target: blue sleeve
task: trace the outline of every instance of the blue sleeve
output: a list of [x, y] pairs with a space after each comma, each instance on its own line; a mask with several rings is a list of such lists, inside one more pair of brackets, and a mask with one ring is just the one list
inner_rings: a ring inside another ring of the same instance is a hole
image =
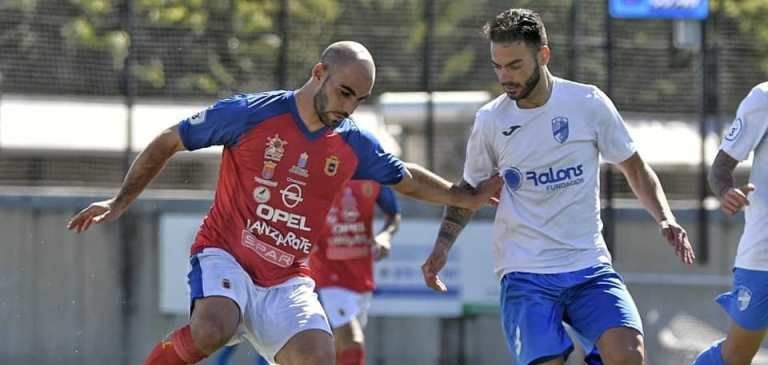
[[249, 128], [248, 123], [249, 109], [247, 95], [236, 95], [229, 98], [221, 100], [207, 109], [198, 113], [193, 116], [182, 121], [179, 126], [179, 133], [184, 146], [189, 150], [194, 150], [214, 145], [232, 146], [236, 144], [240, 136]]
[[356, 127], [353, 127], [343, 133], [347, 133], [347, 141], [355, 152], [359, 160], [358, 166], [353, 178], [359, 180], [373, 180], [385, 185], [391, 185], [399, 183], [403, 179], [405, 172], [405, 167], [402, 161], [395, 156], [388, 152], [384, 151], [377, 139], [369, 132], [360, 129]]
[[385, 186], [381, 186], [377, 200], [377, 204], [381, 209], [384, 212], [388, 214], [395, 215], [400, 213], [400, 207], [395, 194], [393, 190]]

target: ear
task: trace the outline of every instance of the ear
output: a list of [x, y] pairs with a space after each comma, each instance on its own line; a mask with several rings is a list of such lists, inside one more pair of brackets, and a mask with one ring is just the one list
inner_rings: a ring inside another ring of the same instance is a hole
[[321, 63], [317, 63], [312, 69], [312, 77], [313, 79], [317, 79], [319, 81], [323, 79], [326, 76], [327, 72], [327, 66]]
[[548, 65], [548, 63], [550, 60], [551, 52], [550, 48], [546, 45], [542, 45], [539, 49], [537, 53], [538, 61], [540, 65], [544, 66]]

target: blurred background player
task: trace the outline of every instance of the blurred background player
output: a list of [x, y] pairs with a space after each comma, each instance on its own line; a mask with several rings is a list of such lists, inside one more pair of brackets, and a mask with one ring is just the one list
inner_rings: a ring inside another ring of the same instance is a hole
[[[639, 155], [620, 115], [610, 99], [595, 86], [578, 83], [553, 76], [547, 67], [551, 54], [545, 27], [539, 15], [528, 9], [510, 9], [500, 13], [483, 28], [490, 43], [491, 61], [498, 80], [506, 92], [479, 109], [468, 144], [462, 185], [471, 191], [475, 184], [501, 171], [506, 181], [494, 223], [493, 235], [495, 270], [501, 282], [501, 318], [506, 340], [517, 365], [537, 364], [562, 365], [574, 347], [561, 322], [567, 322], [591, 343], [596, 343], [603, 361], [609, 365], [641, 365], [645, 360], [642, 323], [638, 310], [622, 279], [614, 270], [601, 230], [599, 194], [599, 157], [618, 166], [632, 190], [657, 223], [662, 235], [685, 264], [692, 264], [694, 257], [686, 232], [675, 220], [657, 176]], [[447, 207], [433, 250], [422, 267], [426, 284], [437, 291], [447, 290], [436, 274], [445, 266], [450, 248], [473, 214], [471, 210]]]
[[391, 154], [383, 151], [375, 137], [359, 129], [348, 117], [370, 95], [375, 79], [375, 65], [369, 51], [360, 43], [345, 41], [328, 46], [312, 69], [309, 80], [297, 91], [277, 91], [237, 95], [226, 99], [162, 132], [135, 159], [115, 197], [92, 204], [75, 215], [68, 224], [69, 229], [82, 232], [94, 224], [117, 219], [139, 195], [175, 153], [218, 145], [224, 146], [218, 183], [213, 203], [192, 245], [191, 270], [188, 276], [191, 293], [191, 323], [177, 329], [155, 346], [145, 361], [145, 365], [168, 365], [197, 363], [232, 340], [244, 337], [269, 361], [287, 365], [309, 364], [329, 365], [335, 363], [334, 345], [327, 319], [314, 291], [314, 281], [309, 277], [308, 256], [324, 227], [328, 210], [346, 182], [352, 178], [369, 179], [392, 185], [400, 192], [418, 199], [476, 209], [488, 202], [501, 186], [499, 177], [492, 178], [479, 195], [466, 192], [418, 165], [404, 163]]
[[[723, 138], [720, 149], [712, 165], [709, 176], [710, 189], [719, 197], [722, 211], [730, 216], [745, 209], [745, 226], [739, 243], [733, 271], [733, 290], [719, 296], [716, 300], [726, 312], [732, 321], [726, 338], [717, 341], [694, 360], [695, 365], [749, 365], [759, 349], [768, 327], [768, 141], [768, 81], [754, 87], [742, 101], [737, 111], [736, 118]], [[749, 183], [739, 187], [735, 186], [734, 171], [739, 162], [746, 160], [754, 150], [754, 154]]]
[[[337, 365], [365, 365], [364, 330], [373, 289], [375, 288], [373, 270], [374, 260], [378, 261], [389, 255], [392, 237], [398, 228], [400, 220], [400, 209], [393, 190], [372, 181], [351, 180], [344, 188], [343, 193], [339, 196], [328, 214], [327, 230], [314, 248], [310, 257], [312, 276], [315, 280], [321, 303], [326, 311], [334, 336], [336, 348]], [[374, 236], [373, 222], [376, 205], [380, 208], [385, 217], [383, 225], [379, 232]]]

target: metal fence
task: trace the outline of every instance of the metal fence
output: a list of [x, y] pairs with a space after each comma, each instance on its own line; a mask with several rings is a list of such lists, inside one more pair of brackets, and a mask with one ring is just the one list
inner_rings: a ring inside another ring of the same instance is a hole
[[[696, 113], [701, 109], [702, 67], [707, 67], [719, 87], [712, 90], [711, 107], [731, 112], [759, 74], [765, 77], [765, 55], [760, 49], [759, 34], [738, 28], [741, 23], [714, 5], [710, 17], [705, 23], [705, 45], [701, 51], [674, 47], [672, 20], [610, 20], [606, 14], [607, 0], [521, 0], [517, 1], [477, 0], [199, 0], [191, 1], [105, 0], [6, 0], [0, 4], [0, 69], [3, 92], [64, 95], [211, 98], [235, 92], [297, 87], [307, 79], [308, 71], [324, 46], [334, 40], [353, 39], [368, 45], [380, 66], [375, 92], [429, 90], [498, 90], [488, 62], [487, 44], [482, 40], [481, 25], [501, 10], [511, 7], [532, 7], [539, 11], [548, 26], [553, 52], [551, 67], [556, 74], [608, 89], [621, 110], [643, 112]], [[710, 64], [702, 65], [701, 55], [710, 55]]]

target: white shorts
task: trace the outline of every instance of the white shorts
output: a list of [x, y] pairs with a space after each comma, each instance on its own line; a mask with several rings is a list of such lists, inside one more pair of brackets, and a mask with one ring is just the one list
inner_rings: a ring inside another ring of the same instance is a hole
[[226, 251], [216, 248], [207, 248], [191, 258], [192, 268], [188, 276], [192, 302], [196, 299], [213, 296], [222, 296], [232, 299], [240, 308], [242, 320], [238, 330], [228, 344], [237, 344], [243, 337], [252, 344], [258, 353], [271, 362], [275, 362], [274, 357], [293, 336], [305, 330], [318, 329], [332, 334], [324, 311], [314, 291], [314, 281], [306, 277], [297, 277], [272, 287], [263, 287], [256, 285], [236, 260]]
[[367, 316], [370, 305], [371, 297], [371, 292], [361, 293], [338, 287], [326, 287], [318, 289], [320, 300], [327, 313], [328, 319], [332, 328], [336, 328], [341, 327], [349, 323], [356, 318], [364, 329], [367, 322]]

